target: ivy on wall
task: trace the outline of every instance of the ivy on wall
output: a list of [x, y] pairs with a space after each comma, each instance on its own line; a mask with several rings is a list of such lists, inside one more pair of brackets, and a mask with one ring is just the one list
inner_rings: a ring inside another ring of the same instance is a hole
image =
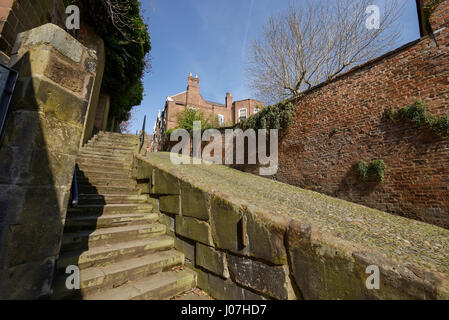
[[449, 116], [445, 115], [438, 117], [434, 116], [428, 112], [427, 108], [422, 100], [417, 100], [414, 104], [402, 108], [398, 110], [389, 110], [387, 114], [391, 120], [396, 121], [409, 121], [417, 126], [421, 127], [425, 127], [431, 130], [441, 137], [445, 137], [449, 135]]
[[359, 160], [357, 164], [357, 170], [361, 179], [365, 181], [372, 175], [376, 177], [378, 181], [383, 182], [385, 177], [386, 167], [385, 163], [381, 160], [373, 160], [369, 165], [366, 161], [362, 160]]
[[293, 119], [295, 107], [292, 102], [282, 102], [275, 105], [267, 106], [263, 108], [257, 113], [253, 115], [246, 120], [240, 123], [239, 126], [244, 129], [255, 129], [253, 130], [262, 129], [279, 129], [277, 130], [286, 129], [290, 125]]
[[104, 40], [106, 60], [102, 86], [111, 95], [111, 115], [119, 122], [128, 120], [132, 106], [139, 105], [143, 97], [143, 89], [142, 77], [145, 69], [151, 67], [147, 56], [151, 49], [150, 37], [147, 28], [140, 13], [140, 0], [72, 0], [71, 3], [79, 6], [81, 10], [81, 19], [86, 23]]
[[430, 20], [431, 16], [435, 10], [436, 8], [443, 0], [431, 0], [433, 1], [429, 1], [423, 8], [423, 18], [424, 26], [429, 33], [433, 32], [432, 31]]

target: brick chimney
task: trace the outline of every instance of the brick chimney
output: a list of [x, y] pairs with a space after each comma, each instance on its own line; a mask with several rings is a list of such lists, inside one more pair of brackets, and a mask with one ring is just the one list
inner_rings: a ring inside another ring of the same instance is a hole
[[191, 73], [190, 74], [188, 78], [188, 81], [187, 92], [190, 92], [195, 94], [199, 94], [199, 79], [197, 74], [194, 79]]
[[231, 93], [227, 92], [226, 94], [225, 105], [226, 103], [226, 108], [229, 110], [231, 110], [232, 106], [232, 97]]
[[186, 104], [189, 106], [199, 106], [201, 100], [200, 95], [199, 79], [197, 74], [194, 78], [190, 72], [190, 74], [188, 78], [188, 82], [186, 98]]

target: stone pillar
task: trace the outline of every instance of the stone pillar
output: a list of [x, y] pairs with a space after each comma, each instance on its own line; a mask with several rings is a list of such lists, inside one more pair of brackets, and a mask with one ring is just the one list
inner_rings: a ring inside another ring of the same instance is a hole
[[97, 58], [97, 63], [85, 67], [91, 68], [95, 75], [88, 107], [86, 114], [80, 146], [81, 147], [91, 138], [93, 134], [96, 115], [96, 110], [98, 105], [103, 76], [105, 65], [105, 55], [104, 42], [86, 23], [82, 23], [78, 40], [86, 46]]
[[106, 93], [102, 91], [101, 90], [96, 111], [95, 119], [95, 123], [94, 127], [99, 131], [106, 131], [107, 129], [107, 122], [109, 113], [110, 105], [110, 96]]
[[59, 253], [72, 179], [86, 112], [92, 90], [95, 74], [96, 56], [57, 25], [47, 24], [20, 34], [13, 49], [10, 64], [14, 68], [19, 71], [19, 78], [14, 93], [4, 138], [0, 147], [0, 299], [33, 299], [50, 297], [55, 262]]

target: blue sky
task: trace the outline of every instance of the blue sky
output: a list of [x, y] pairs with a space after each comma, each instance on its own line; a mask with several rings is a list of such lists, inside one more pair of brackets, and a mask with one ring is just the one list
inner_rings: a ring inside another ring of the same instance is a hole
[[[141, 105], [133, 108], [133, 122], [131, 128], [133, 133], [141, 129], [144, 115], [147, 115], [146, 131], [152, 133], [158, 110], [163, 108], [167, 96], [186, 90], [188, 73], [198, 74], [200, 81], [200, 91], [205, 99], [224, 103], [226, 92], [231, 92], [234, 100], [246, 99], [253, 96], [247, 85], [245, 70], [247, 62], [247, 52], [254, 38], [259, 36], [264, 23], [271, 14], [279, 13], [287, 8], [292, 0], [141, 0], [143, 7], [143, 16], [148, 24], [152, 45], [152, 71], [144, 76], [145, 95]], [[402, 38], [398, 46], [419, 38], [415, 0], [401, 0], [404, 4], [404, 11], [398, 26], [401, 30]], [[373, 0], [373, 4], [379, 1]], [[299, 6], [301, 1], [296, 2]]]

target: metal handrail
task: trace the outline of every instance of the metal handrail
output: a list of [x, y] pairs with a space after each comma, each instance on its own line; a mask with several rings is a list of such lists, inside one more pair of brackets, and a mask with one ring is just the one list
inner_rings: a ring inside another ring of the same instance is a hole
[[7, 117], [8, 117], [10, 104], [17, 80], [19, 75], [17, 71], [8, 67], [1, 63], [0, 62], [0, 66], [8, 71], [6, 82], [4, 88], [2, 93], [1, 91], [0, 108], [0, 146], [2, 142], [5, 130]]
[[139, 139], [140, 143], [139, 141], [139, 149], [138, 153], [140, 154], [142, 148], [144, 144], [145, 136], [145, 128], [146, 120], [146, 116], [145, 114], [143, 124], [141, 132]]
[[74, 175], [73, 175], [71, 192], [71, 201], [72, 207], [77, 207], [79, 202], [78, 184], [77, 181], [77, 165], [75, 165]]

